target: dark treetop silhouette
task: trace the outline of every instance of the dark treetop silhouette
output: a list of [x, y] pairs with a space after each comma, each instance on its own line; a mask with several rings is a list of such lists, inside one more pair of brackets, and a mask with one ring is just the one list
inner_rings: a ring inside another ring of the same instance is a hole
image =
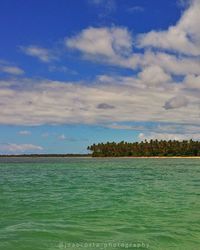
[[200, 142], [191, 140], [187, 141], [187, 140], [180, 141], [174, 140], [164, 141], [166, 140], [157, 141], [159, 140], [152, 140], [148, 141], [147, 140], [140, 142], [135, 142], [131, 143], [123, 141], [118, 143], [112, 142], [93, 144], [87, 148], [92, 152], [92, 156], [97, 157], [114, 157], [133, 156], [137, 157], [164, 156], [200, 156]]

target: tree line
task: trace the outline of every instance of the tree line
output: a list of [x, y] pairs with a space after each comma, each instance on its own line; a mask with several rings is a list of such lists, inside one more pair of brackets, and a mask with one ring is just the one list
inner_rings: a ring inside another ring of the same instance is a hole
[[131, 156], [140, 157], [145, 156], [143, 157], [154, 156], [200, 156], [200, 141], [186, 140], [181, 141], [173, 140], [165, 141], [167, 140], [152, 140], [148, 141], [146, 140], [139, 142], [126, 142], [122, 141], [118, 143], [114, 142], [101, 143], [90, 145], [87, 149], [91, 151], [93, 157], [120, 157]]

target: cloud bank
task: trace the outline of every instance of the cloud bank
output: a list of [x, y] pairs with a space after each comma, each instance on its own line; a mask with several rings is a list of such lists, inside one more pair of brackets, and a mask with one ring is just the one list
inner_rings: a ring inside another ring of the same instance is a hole
[[20, 144], [9, 143], [5, 144], [1, 144], [0, 147], [0, 151], [4, 153], [6, 152], [7, 154], [7, 152], [15, 154], [30, 152], [30, 153], [40, 151], [41, 151], [44, 149], [40, 146], [39, 146], [31, 144]]
[[[132, 75], [126, 76], [118, 74], [114, 75], [102, 74], [90, 81], [84, 80], [80, 82], [56, 81], [44, 79], [29, 79], [21, 78], [0, 80], [0, 124], [30, 125], [53, 124], [68, 124], [76, 123], [108, 126], [127, 128], [126, 122], [145, 122], [170, 123], [179, 126], [188, 126], [188, 132], [192, 126], [199, 126], [200, 122], [200, 37], [199, 29], [200, 17], [200, 0], [193, 0], [183, 13], [179, 21], [165, 30], [154, 30], [141, 35], [134, 34], [125, 27], [88, 27], [76, 34], [65, 38], [64, 44], [66, 51], [75, 51], [75, 56], [80, 55], [82, 60], [87, 60], [93, 62], [132, 70]], [[47, 49], [31, 45], [26, 47], [22, 47], [22, 51], [28, 55], [38, 58], [42, 62], [48, 63], [56, 59], [54, 53]], [[102, 1], [93, 1], [94, 4], [102, 4]], [[174, 135], [176, 129], [168, 134]], [[155, 137], [155, 132], [149, 135]], [[184, 133], [188, 133], [185, 128]]]

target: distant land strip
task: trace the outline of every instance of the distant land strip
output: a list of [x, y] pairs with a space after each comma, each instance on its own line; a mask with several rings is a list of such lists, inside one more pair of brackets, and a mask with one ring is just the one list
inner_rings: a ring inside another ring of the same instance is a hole
[[9, 154], [4, 154], [0, 155], [0, 157], [91, 157], [91, 154], [11, 154], [13, 155]]
[[4, 154], [0, 155], [0, 157], [100, 157], [98, 158], [105, 157], [110, 157], [133, 158], [200, 158], [200, 141], [196, 141], [192, 140], [185, 140], [181, 141], [175, 140], [159, 140], [161, 141], [155, 140], [151, 140], [147, 141], [147, 140], [139, 142], [126, 142], [122, 141], [118, 143], [114, 142], [100, 143], [89, 146], [86, 148], [91, 152], [87, 154], [72, 154], [74, 153], [68, 154], [9, 154]]
[[91, 145], [87, 149], [91, 151], [91, 155], [94, 157], [200, 157], [200, 141], [195, 141], [191, 140], [185, 140], [181, 141], [175, 140], [159, 140], [161, 141], [155, 140], [151, 140], [147, 141], [147, 140], [139, 142], [126, 142], [122, 141], [118, 143], [114, 142], [100, 143]]

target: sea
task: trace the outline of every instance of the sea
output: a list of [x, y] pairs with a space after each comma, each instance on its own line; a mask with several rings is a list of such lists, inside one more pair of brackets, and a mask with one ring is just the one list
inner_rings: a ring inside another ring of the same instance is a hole
[[0, 250], [37, 250], [76, 249], [86, 250], [99, 249], [151, 249], [166, 250], [170, 249], [191, 250], [200, 250], [200, 159], [162, 159], [83, 158], [20, 157], [8, 158], [0, 158]]

